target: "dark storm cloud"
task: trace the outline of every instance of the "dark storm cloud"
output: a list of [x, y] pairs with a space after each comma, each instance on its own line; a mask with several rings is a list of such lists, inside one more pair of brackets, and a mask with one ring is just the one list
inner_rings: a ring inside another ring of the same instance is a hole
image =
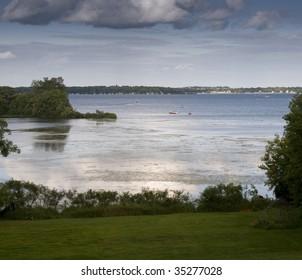
[[189, 12], [200, 11], [198, 10], [204, 9], [209, 5], [207, 1], [205, 0], [175, 0], [175, 4], [182, 9], [186, 10]]
[[45, 0], [11, 0], [5, 8], [1, 14], [0, 20], [17, 22], [25, 24], [44, 25], [59, 19], [63, 16], [69, 13], [76, 6], [79, 1], [67, 0], [57, 0], [53, 1]]
[[199, 0], [142, 0], [52, 0], [11, 0], [1, 14], [1, 19], [5, 21], [10, 21], [36, 25], [48, 24], [52, 21], [57, 21], [69, 23], [83, 23], [99, 27], [123, 28], [151, 26], [157, 23], [172, 23], [186, 17], [198, 2], [204, 2]]
[[[136, 28], [153, 26], [159, 23], [171, 24], [177, 29], [188, 29], [200, 23], [214, 30], [224, 29], [229, 25], [230, 21], [240, 13], [246, 7], [246, 0], [224, 0], [217, 2], [206, 0], [99, 0], [11, 0], [0, 14], [0, 20], [5, 21], [18, 22], [23, 24], [40, 25], [46, 25], [53, 21], [57, 21], [63, 23], [81, 23], [97, 27], [104, 27], [120, 29], [127, 28]], [[274, 27], [278, 20], [278, 16], [277, 12], [259, 12], [247, 21], [246, 27], [253, 28], [260, 30]]]

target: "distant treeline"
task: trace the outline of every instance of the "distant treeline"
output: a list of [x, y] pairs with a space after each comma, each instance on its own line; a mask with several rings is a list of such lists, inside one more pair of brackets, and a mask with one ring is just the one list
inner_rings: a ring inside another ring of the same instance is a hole
[[[201, 87], [197, 86], [193, 87], [182, 87], [178, 88], [168, 87], [144, 86], [119, 86], [77, 86], [67, 87], [67, 91], [71, 94], [187, 94], [210, 93], [302, 93], [302, 87], [261, 87], [239, 88], [231, 88], [226, 86], [212, 87]], [[19, 92], [28, 92], [32, 89], [29, 87], [18, 87], [15, 89]]]

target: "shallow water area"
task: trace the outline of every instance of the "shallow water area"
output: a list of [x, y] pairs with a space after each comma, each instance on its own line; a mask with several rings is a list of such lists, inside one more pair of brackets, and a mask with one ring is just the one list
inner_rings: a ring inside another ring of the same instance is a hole
[[261, 194], [268, 194], [267, 189], [264, 185], [265, 175], [258, 167], [261, 161], [267, 141], [273, 138], [276, 133], [282, 134], [284, 123], [282, 116], [288, 112], [288, 104], [292, 96], [287, 94], [269, 95], [260, 94], [208, 95], [70, 95], [70, 101], [77, 110], [83, 112], [94, 112], [96, 109], [116, 113], [119, 118], [115, 121], [77, 120], [62, 120], [58, 121], [35, 119], [6, 119], [12, 132], [9, 138], [21, 148], [21, 153], [0, 159], [0, 181], [12, 178], [19, 180], [27, 180], [57, 188], [73, 188], [81, 191], [89, 188], [98, 189], [137, 192], [146, 187], [158, 189], [179, 189], [187, 191], [194, 195], [200, 192], [204, 187], [212, 184], [233, 182], [257, 186]]

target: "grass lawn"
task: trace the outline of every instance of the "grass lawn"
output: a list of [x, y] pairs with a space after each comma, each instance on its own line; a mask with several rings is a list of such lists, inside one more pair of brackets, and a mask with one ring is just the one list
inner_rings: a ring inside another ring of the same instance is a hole
[[257, 219], [258, 213], [199, 213], [195, 214], [180, 214], [153, 216], [140, 216], [76, 219], [65, 219], [34, 221], [0, 221], [0, 259], [80, 259], [154, 259], [232, 259], [236, 260], [243, 259], [302, 259], [302, 228], [287, 230], [266, 230], [253, 228], [251, 224]]

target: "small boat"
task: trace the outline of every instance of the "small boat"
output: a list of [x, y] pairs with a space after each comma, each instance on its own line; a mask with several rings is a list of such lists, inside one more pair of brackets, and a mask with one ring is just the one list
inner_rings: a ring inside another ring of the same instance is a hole
[[178, 112], [172, 111], [168, 113], [174, 115], [178, 114]]

